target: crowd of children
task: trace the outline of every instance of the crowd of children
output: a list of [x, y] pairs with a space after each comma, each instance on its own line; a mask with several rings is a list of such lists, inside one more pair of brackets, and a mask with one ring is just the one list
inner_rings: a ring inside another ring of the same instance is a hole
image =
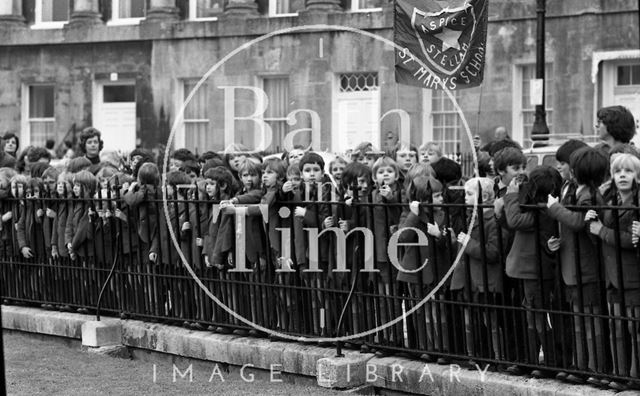
[[[122, 311], [153, 318], [170, 316], [193, 328], [226, 331], [244, 328], [237, 318], [226, 316], [182, 271], [185, 263], [219, 301], [252, 322], [291, 333], [327, 336], [358, 333], [376, 327], [381, 329], [358, 346], [384, 353], [394, 346], [419, 351], [420, 358], [444, 364], [452, 357], [488, 361], [512, 373], [528, 372], [539, 377], [555, 374], [560, 379], [622, 389], [632, 385], [622, 379], [640, 375], [640, 269], [638, 265], [640, 155], [628, 143], [635, 132], [635, 122], [627, 109], [617, 106], [598, 112], [603, 138], [620, 144], [594, 147], [570, 139], [556, 151], [557, 167], [543, 165], [527, 170], [527, 158], [516, 144], [506, 139], [492, 145], [492, 153], [479, 152], [478, 174], [462, 176], [460, 164], [442, 155], [437, 144], [414, 145], [399, 143], [388, 153], [363, 142], [346, 157], [335, 157], [327, 165], [322, 154], [297, 148], [281, 156], [260, 156], [237, 144], [220, 153], [207, 152], [197, 157], [187, 149], [174, 150], [165, 173], [148, 151], [138, 148], [125, 159], [101, 154], [101, 133], [90, 127], [81, 136], [80, 155], [57, 167], [48, 165], [49, 156], [34, 147], [17, 162], [18, 138], [12, 134], [10, 149], [0, 157], [1, 230], [6, 296], [68, 307], [54, 291], [63, 283], [81, 310], [94, 305], [111, 263], [118, 264], [121, 287], [111, 283], [112, 298]], [[64, 270], [49, 273], [20, 263], [41, 263]], [[414, 313], [394, 326], [385, 325], [407, 313]], [[20, 288], [10, 278], [20, 275]]]

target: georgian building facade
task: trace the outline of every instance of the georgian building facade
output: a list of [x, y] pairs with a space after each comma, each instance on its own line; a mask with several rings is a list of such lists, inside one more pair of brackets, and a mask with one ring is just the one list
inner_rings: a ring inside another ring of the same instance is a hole
[[[413, 142], [438, 141], [449, 155], [470, 147], [464, 124], [486, 141], [496, 126], [506, 125], [514, 139], [528, 145], [533, 118], [529, 81], [535, 76], [536, 22], [535, 0], [490, 0], [485, 80], [481, 87], [454, 92], [463, 116], [443, 92], [398, 85], [394, 81], [394, 48], [387, 43], [393, 39], [393, 6], [384, 0], [9, 0], [0, 3], [0, 119], [2, 130], [20, 133], [23, 147], [53, 139], [59, 144], [84, 126], [93, 125], [103, 132], [106, 147], [125, 150], [166, 144], [173, 130], [172, 145], [199, 151], [219, 150], [234, 142], [256, 147], [265, 124], [273, 132], [269, 151], [281, 151], [288, 139], [297, 144], [313, 143], [314, 149], [340, 152], [366, 139], [384, 149], [399, 139]], [[547, 0], [545, 95], [550, 133], [592, 135], [597, 107], [623, 103], [640, 117], [640, 60], [637, 1]]]

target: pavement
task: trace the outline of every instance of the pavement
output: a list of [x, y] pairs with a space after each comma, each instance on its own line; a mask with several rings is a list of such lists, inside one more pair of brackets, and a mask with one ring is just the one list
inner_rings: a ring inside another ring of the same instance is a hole
[[[297, 342], [271, 341], [267, 339], [226, 335], [134, 320], [109, 319], [121, 332], [121, 345], [105, 347], [106, 351], [117, 351], [116, 355], [121, 354], [123, 349], [137, 359], [149, 354], [217, 363], [240, 370], [247, 369], [260, 369], [270, 374], [274, 372], [310, 379], [316, 378], [317, 385], [329, 388], [350, 389], [356, 392], [367, 393], [374, 389], [376, 393], [385, 392], [401, 392], [430, 395], [614, 395], [613, 391], [601, 390], [588, 386], [571, 385], [556, 381], [512, 376], [488, 370], [484, 367], [478, 367], [474, 370], [466, 369], [456, 365], [442, 366], [396, 357], [379, 358], [371, 354], [364, 354], [354, 351], [344, 351], [345, 358], [335, 358], [335, 349]], [[79, 340], [83, 338], [82, 329], [91, 328], [88, 324], [95, 320], [95, 316], [51, 311], [21, 306], [2, 306], [2, 325], [7, 329]], [[100, 348], [86, 347], [84, 349], [100, 353]], [[635, 392], [623, 392], [619, 395], [640, 394]], [[187, 368], [178, 368], [180, 375]]]

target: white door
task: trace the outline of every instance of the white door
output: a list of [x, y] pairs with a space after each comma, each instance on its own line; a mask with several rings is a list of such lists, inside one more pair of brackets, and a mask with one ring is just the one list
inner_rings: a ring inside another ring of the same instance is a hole
[[121, 150], [125, 152], [132, 151], [136, 146], [136, 114], [135, 87], [134, 83], [115, 82], [113, 83], [98, 83], [96, 87], [96, 92], [93, 111], [94, 127], [101, 131], [105, 149]]
[[357, 92], [339, 93], [337, 99], [338, 122], [336, 139], [337, 147], [334, 147], [334, 151], [342, 153], [349, 149], [353, 149], [360, 143], [364, 141], [371, 142], [376, 148], [380, 149], [380, 99], [379, 90]]

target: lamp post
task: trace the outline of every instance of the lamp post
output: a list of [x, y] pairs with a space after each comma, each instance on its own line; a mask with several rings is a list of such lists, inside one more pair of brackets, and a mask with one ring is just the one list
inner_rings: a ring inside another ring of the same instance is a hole
[[549, 131], [546, 120], [545, 101], [545, 85], [544, 81], [545, 77], [545, 16], [546, 0], [537, 0], [537, 11], [536, 66], [536, 79], [542, 79], [542, 93], [541, 104], [535, 105], [535, 118], [531, 133], [531, 138], [534, 143], [534, 147], [539, 146], [544, 146], [548, 139]]

